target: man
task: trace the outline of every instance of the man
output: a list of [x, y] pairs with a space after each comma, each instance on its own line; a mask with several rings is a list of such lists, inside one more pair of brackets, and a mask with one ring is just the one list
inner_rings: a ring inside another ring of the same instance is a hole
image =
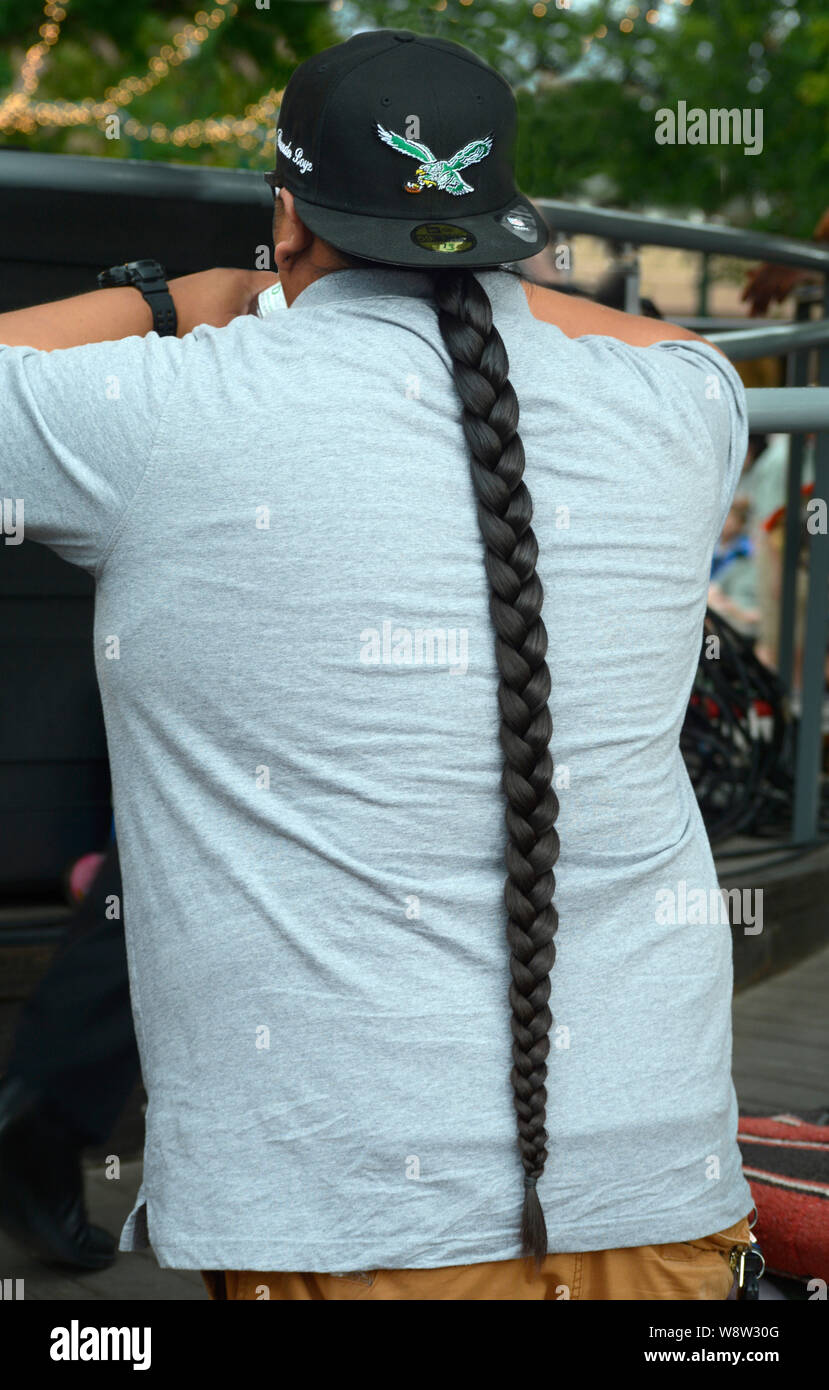
[[5, 495], [25, 497], [28, 532], [97, 577], [95, 651], [111, 760], [133, 1006], [148, 1102], [144, 1184], [120, 1240], [125, 1251], [151, 1244], [162, 1266], [201, 1269], [213, 1297], [416, 1299], [725, 1298], [749, 1231], [730, 1068], [731, 941], [712, 858], [678, 742], [698, 658], [711, 556], [739, 476], [747, 435], [743, 386], [723, 355], [688, 331], [525, 285], [501, 267], [539, 252], [549, 233], [513, 180], [515, 100], [506, 82], [465, 47], [399, 30], [361, 34], [301, 64], [286, 87], [277, 130], [275, 260], [288, 311], [260, 321], [250, 312], [260, 281], [231, 270], [171, 282], [178, 337], [150, 333], [151, 310], [129, 286], [1, 318], [0, 378], [9, 407], [3, 427]]

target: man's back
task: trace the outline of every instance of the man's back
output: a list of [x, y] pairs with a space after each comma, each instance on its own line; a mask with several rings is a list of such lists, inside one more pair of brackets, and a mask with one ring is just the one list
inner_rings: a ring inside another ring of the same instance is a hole
[[[458, 402], [424, 275], [392, 269], [337, 272], [305, 288], [288, 313], [170, 339], [130, 339], [73, 353], [74, 408], [93, 442], [81, 468], [67, 448], [58, 480], [33, 463], [27, 532], [97, 574], [95, 653], [109, 740], [134, 1007], [149, 1107], [143, 1201], [159, 1262], [183, 1268], [297, 1269], [428, 1267], [518, 1256], [514, 1193], [520, 1173], [512, 1098], [497, 677], [486, 574]], [[735, 1222], [752, 1202], [740, 1168], [730, 1064], [731, 943], [725, 915], [711, 912], [717, 873], [677, 743], [700, 650], [710, 559], [746, 453], [744, 402], [738, 375], [713, 348], [681, 341], [644, 350], [601, 336], [573, 340], [533, 317], [516, 278], [481, 271], [510, 360], [544, 589], [559, 838], [547, 1117], [549, 1156], [539, 1189], [553, 1251], [684, 1240]], [[58, 353], [51, 354], [52, 392], [39, 393], [48, 437], [71, 417]], [[703, 921], [687, 911], [694, 890], [708, 903]], [[104, 376], [118, 378], [120, 397], [104, 399]], [[131, 1218], [121, 1246], [142, 1239]]]

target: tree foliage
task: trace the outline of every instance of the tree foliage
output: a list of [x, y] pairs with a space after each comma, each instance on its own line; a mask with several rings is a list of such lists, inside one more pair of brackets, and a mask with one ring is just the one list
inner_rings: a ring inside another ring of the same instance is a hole
[[[351, 0], [344, 12], [366, 24], [386, 23], [463, 42], [499, 69], [516, 90], [521, 118], [515, 158], [519, 185], [529, 194], [636, 209], [660, 208], [676, 216], [698, 211], [733, 223], [807, 237], [829, 201], [829, 15], [825, 0], [659, 0], [636, 4], [574, 0], [537, 6], [522, 0], [449, 0], [440, 11], [411, 0]], [[764, 142], [760, 154], [746, 154], [741, 144], [660, 145], [655, 142], [655, 112], [683, 101], [692, 108], [761, 110]]]
[[[406, 28], [463, 42], [499, 69], [516, 90], [520, 116], [516, 161], [518, 183], [529, 195], [721, 217], [734, 223], [808, 237], [829, 198], [829, 20], [825, 0], [655, 0], [649, 5], [616, 0], [547, 0], [546, 5], [524, 0], [437, 0], [431, 7], [416, 0], [344, 0], [341, 8], [297, 0], [252, 0], [210, 35], [196, 55], [127, 108], [145, 126], [159, 121], [172, 128], [197, 118], [240, 116], [271, 87], [280, 92], [297, 62], [360, 28]], [[143, 74], [151, 57], [197, 14], [185, 0], [69, 0], [61, 36], [41, 77], [37, 99], [103, 99], [106, 89], [130, 74]], [[36, 149], [271, 168], [274, 154], [274, 122], [258, 134], [255, 147], [110, 140], [95, 126], [2, 132], [3, 143]], [[752, 110], [762, 112], [763, 151], [750, 156], [741, 144], [660, 145], [655, 141], [656, 113], [683, 101], [687, 108]], [[36, 0], [6, 0], [0, 11], [0, 96], [7, 94], [43, 18]]]

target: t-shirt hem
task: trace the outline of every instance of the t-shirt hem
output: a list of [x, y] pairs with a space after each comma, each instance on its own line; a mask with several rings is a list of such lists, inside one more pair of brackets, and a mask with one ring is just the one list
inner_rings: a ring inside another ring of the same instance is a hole
[[[503, 1236], [494, 1233], [463, 1252], [456, 1243], [432, 1246], [429, 1251], [410, 1256], [405, 1262], [375, 1246], [358, 1249], [345, 1245], [339, 1250], [330, 1243], [316, 1251], [305, 1244], [301, 1251], [291, 1245], [241, 1238], [218, 1241], [209, 1237], [164, 1239], [163, 1233], [148, 1242], [160, 1267], [184, 1269], [242, 1269], [255, 1271], [332, 1272], [378, 1269], [425, 1269], [513, 1260], [522, 1257], [519, 1241], [504, 1242]], [[678, 1243], [700, 1239], [737, 1224], [753, 1209], [749, 1190], [748, 1200], [742, 1195], [703, 1216], [678, 1216], [676, 1212], [614, 1224], [609, 1232], [608, 1225], [561, 1229], [549, 1235], [548, 1253], [586, 1253], [597, 1250]], [[124, 1228], [118, 1250], [128, 1252], [145, 1247]]]

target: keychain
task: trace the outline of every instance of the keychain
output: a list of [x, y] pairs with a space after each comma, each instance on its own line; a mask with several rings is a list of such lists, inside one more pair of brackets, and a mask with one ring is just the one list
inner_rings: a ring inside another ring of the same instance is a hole
[[752, 1207], [753, 1219], [749, 1223], [749, 1235], [750, 1245], [746, 1248], [736, 1247], [732, 1250], [729, 1263], [731, 1268], [737, 1275], [736, 1301], [750, 1301], [759, 1300], [759, 1281], [765, 1269], [765, 1261], [758, 1242], [753, 1233], [753, 1228], [757, 1220], [757, 1209]]

